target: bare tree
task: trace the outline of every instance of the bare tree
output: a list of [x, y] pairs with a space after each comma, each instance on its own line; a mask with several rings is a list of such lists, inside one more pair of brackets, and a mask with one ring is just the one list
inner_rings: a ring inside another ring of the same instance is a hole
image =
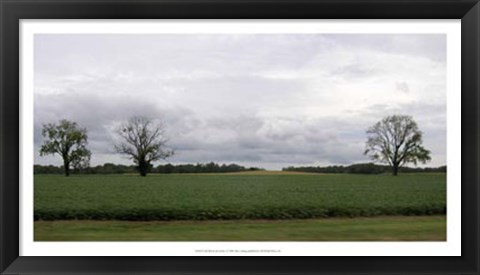
[[392, 167], [392, 174], [396, 176], [400, 167], [408, 163], [412, 163], [416, 165], [419, 162], [425, 163], [430, 159], [430, 151], [426, 149], [422, 146], [422, 133], [419, 129], [417, 124], [411, 116], [399, 115], [392, 115], [385, 118], [378, 122], [366, 131], [368, 137], [366, 145], [365, 155], [370, 155], [372, 160], [387, 163]]
[[77, 169], [88, 167], [91, 155], [90, 151], [86, 148], [87, 142], [87, 130], [78, 127], [76, 122], [72, 122], [64, 119], [60, 121], [58, 125], [52, 123], [43, 125], [42, 136], [47, 139], [41, 147], [40, 152], [41, 156], [52, 154], [59, 154], [63, 159], [65, 172], [65, 176], [70, 176], [70, 165]]
[[123, 141], [115, 145], [115, 149], [119, 153], [125, 154], [134, 161], [141, 176], [146, 176], [151, 167], [151, 163], [158, 160], [167, 158], [173, 155], [173, 150], [166, 149], [166, 145], [167, 139], [165, 138], [164, 129], [161, 124], [154, 124], [152, 120], [144, 117], [132, 117], [118, 129], [118, 133]]

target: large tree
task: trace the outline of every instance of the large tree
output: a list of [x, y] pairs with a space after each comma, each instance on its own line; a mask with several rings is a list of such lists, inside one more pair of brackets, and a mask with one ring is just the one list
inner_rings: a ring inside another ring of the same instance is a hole
[[134, 117], [131, 118], [119, 128], [118, 133], [122, 141], [115, 145], [115, 149], [119, 153], [125, 154], [134, 161], [141, 176], [146, 176], [152, 166], [152, 162], [172, 156], [174, 152], [166, 148], [167, 139], [166, 139], [163, 126], [159, 123], [155, 123], [150, 119], [143, 117]]
[[384, 118], [375, 124], [367, 130], [367, 134], [368, 138], [366, 144], [365, 155], [369, 155], [375, 161], [386, 163], [392, 167], [392, 173], [396, 176], [400, 167], [408, 163], [412, 163], [416, 165], [418, 162], [425, 163], [430, 159], [430, 151], [426, 149], [422, 146], [422, 133], [419, 129], [417, 124], [411, 116], [399, 115], [392, 115]]
[[52, 154], [58, 154], [63, 158], [65, 176], [69, 176], [71, 166], [76, 169], [88, 167], [91, 155], [90, 151], [86, 148], [88, 136], [87, 135], [87, 130], [83, 128], [79, 128], [76, 122], [72, 122], [64, 119], [57, 124], [51, 123], [43, 125], [42, 136], [46, 139], [40, 149], [40, 155], [42, 156]]

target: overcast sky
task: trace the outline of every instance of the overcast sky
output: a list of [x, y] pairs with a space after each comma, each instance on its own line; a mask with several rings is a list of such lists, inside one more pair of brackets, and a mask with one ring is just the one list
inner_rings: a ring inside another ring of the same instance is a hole
[[93, 166], [107, 162], [131, 164], [128, 159], [113, 151], [114, 131], [118, 124], [132, 116], [143, 116], [163, 121], [170, 146], [176, 153], [168, 162], [177, 163], [218, 162], [277, 169], [292, 165], [343, 165], [370, 161], [364, 154], [367, 128], [385, 116], [393, 114], [412, 115], [424, 133], [424, 146], [432, 152], [432, 160], [427, 166], [437, 166], [446, 164], [446, 35], [428, 34], [405, 35], [322, 34], [211, 34], [85, 35], [37, 34], [35, 38], [34, 122], [35, 140], [35, 163], [61, 165], [60, 156], [39, 157], [38, 150], [42, 142], [41, 129], [43, 123], [55, 122], [63, 118], [75, 121], [82, 127], [87, 127]]

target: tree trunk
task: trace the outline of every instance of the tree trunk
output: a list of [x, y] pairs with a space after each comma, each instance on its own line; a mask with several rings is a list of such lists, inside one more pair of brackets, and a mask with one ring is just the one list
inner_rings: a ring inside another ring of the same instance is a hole
[[140, 161], [138, 166], [139, 172], [142, 177], [145, 177], [147, 174], [148, 164], [144, 161]]
[[398, 165], [393, 165], [392, 168], [392, 172], [393, 176], [397, 176], [398, 172]]
[[65, 176], [67, 176], [67, 178], [70, 174], [69, 163], [65, 161], [64, 162], [64, 166]]

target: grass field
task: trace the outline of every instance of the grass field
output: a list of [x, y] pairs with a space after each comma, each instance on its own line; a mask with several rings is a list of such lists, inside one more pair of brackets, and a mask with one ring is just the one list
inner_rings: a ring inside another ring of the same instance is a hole
[[111, 221], [35, 221], [35, 241], [42, 241], [446, 241], [446, 216], [386, 217], [382, 216], [373, 218], [342, 218], [320, 219], [288, 220], [273, 221], [269, 220], [214, 221], [177, 221], [163, 222], [159, 221], [145, 222]]
[[446, 213], [446, 174], [402, 174], [396, 177], [385, 175], [320, 174], [274, 172], [256, 172], [254, 173], [208, 174], [160, 174], [141, 177], [134, 175], [84, 175], [67, 177], [55, 175], [35, 175], [35, 185], [34, 216], [35, 220], [69, 220], [74, 219], [143, 221], [164, 220], [218, 220], [241, 219], [295, 219], [337, 217], [349, 217], [391, 215], [442, 215]]

